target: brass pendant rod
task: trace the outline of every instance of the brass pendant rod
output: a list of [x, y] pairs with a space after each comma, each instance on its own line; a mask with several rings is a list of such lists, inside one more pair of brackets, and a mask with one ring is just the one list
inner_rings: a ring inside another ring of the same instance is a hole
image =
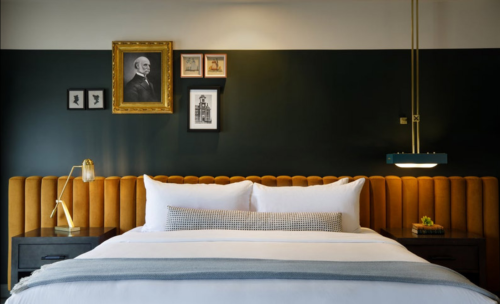
[[[420, 139], [419, 126], [420, 122], [419, 107], [419, 20], [419, 0], [411, 0], [411, 32], [411, 37], [412, 41], [411, 46], [411, 103], [412, 125], [412, 153], [420, 154]], [[414, 34], [416, 29], [416, 35]], [[416, 94], [416, 100], [414, 99]]]
[[411, 111], [412, 133], [412, 152], [414, 155], [415, 151], [415, 139], [414, 106], [414, 0], [411, 0], [411, 55]]
[[416, 114], [418, 118], [416, 122], [417, 136], [416, 141], [417, 139], [417, 152], [419, 155], [420, 151], [420, 144], [419, 127], [420, 123], [419, 106], [419, 0], [416, 0]]

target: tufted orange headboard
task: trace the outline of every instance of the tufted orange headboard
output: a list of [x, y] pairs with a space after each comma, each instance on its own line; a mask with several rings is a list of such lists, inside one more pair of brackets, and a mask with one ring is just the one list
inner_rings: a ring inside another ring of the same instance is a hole
[[[361, 226], [369, 227], [379, 232], [381, 228], [409, 227], [425, 214], [446, 228], [473, 232], [486, 237], [487, 255], [487, 282], [489, 290], [496, 291], [500, 290], [499, 199], [498, 180], [493, 177], [421, 177], [374, 176], [368, 177], [360, 196], [360, 216]], [[144, 223], [146, 198], [143, 177], [127, 176], [123, 177], [97, 177], [93, 183], [84, 183], [80, 177], [71, 179], [64, 194], [63, 199], [72, 213], [75, 225], [82, 227], [119, 227], [120, 234]], [[10, 282], [11, 237], [21, 233], [42, 227], [50, 227], [67, 224], [61, 207], [58, 211], [58, 216], [51, 219], [50, 214], [57, 198], [68, 176], [59, 177], [51, 176], [44, 177], [34, 176], [28, 178], [22, 177], [12, 177], [9, 182], [9, 286]], [[154, 178], [163, 182], [174, 183], [207, 183], [228, 184], [246, 179], [269, 186], [305, 186], [332, 183], [342, 177], [330, 176], [323, 177], [313, 176], [277, 176], [220, 177], [168, 176], [159, 175]], [[365, 176], [357, 176], [351, 179], [357, 179]]]

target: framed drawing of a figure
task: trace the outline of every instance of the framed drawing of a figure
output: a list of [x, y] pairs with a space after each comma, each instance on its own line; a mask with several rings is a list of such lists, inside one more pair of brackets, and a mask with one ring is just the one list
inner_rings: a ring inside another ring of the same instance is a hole
[[188, 131], [193, 132], [220, 132], [220, 87], [201, 86], [203, 87], [190, 87], [189, 90], [188, 125]]
[[227, 78], [227, 54], [205, 54], [205, 78]]
[[130, 42], [116, 41], [112, 43], [113, 49], [113, 100], [112, 110], [113, 114], [162, 114], [173, 113], [173, 112], [172, 41], [146, 42]]
[[87, 94], [86, 98], [87, 102], [87, 109], [91, 110], [94, 109], [104, 109], [104, 89], [86, 89], [86, 94]]
[[181, 78], [203, 78], [203, 65], [202, 54], [181, 54]]
[[85, 90], [83, 89], [68, 89], [67, 92], [67, 109], [70, 110], [85, 110]]

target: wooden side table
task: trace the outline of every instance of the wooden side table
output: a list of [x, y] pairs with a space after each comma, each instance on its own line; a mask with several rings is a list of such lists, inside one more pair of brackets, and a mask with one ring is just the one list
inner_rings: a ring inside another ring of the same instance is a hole
[[67, 232], [57, 232], [52, 228], [41, 228], [18, 235], [12, 238], [12, 252], [11, 277], [12, 287], [23, 277], [28, 276], [34, 271], [44, 265], [67, 259], [72, 259], [79, 255], [91, 250], [111, 237], [116, 236], [117, 228], [107, 228], [99, 227], [97, 228], [81, 228], [81, 230], [70, 234]]
[[469, 279], [470, 281], [483, 288], [486, 288], [486, 242], [484, 237], [472, 233], [455, 230], [445, 230], [445, 235], [417, 235], [412, 233], [410, 228], [386, 228], [381, 230], [381, 234], [398, 242], [404, 246], [410, 251], [420, 257], [432, 263], [447, 267], [460, 273]]

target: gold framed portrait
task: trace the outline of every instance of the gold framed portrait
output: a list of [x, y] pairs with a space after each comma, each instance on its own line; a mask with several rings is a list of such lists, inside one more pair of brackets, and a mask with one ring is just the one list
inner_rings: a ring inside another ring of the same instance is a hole
[[148, 42], [144, 41], [134, 42], [114, 41], [112, 44], [112, 78], [113, 82], [112, 103], [112, 114], [166, 114], [173, 113], [173, 53], [171, 41], [162, 41]]

